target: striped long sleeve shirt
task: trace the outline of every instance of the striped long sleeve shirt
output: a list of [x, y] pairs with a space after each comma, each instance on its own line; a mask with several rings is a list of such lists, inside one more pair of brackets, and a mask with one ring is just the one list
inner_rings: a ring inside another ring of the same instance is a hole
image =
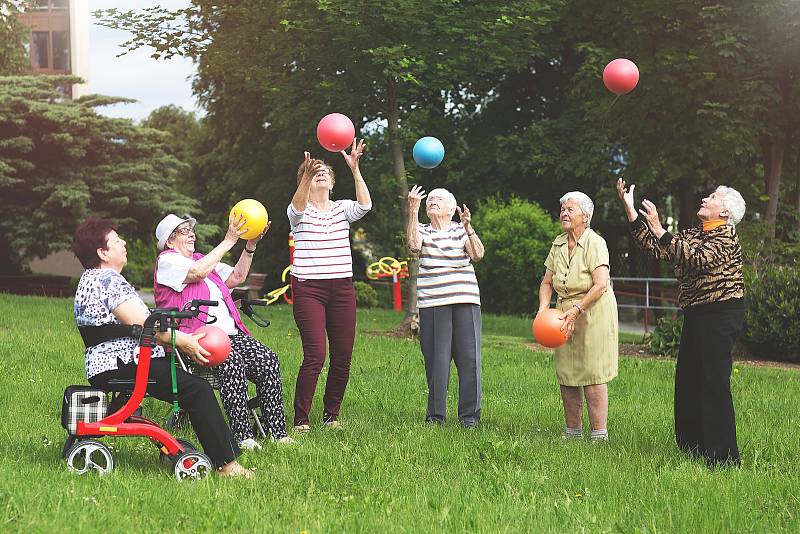
[[294, 236], [295, 247], [291, 274], [300, 279], [331, 279], [353, 277], [349, 229], [350, 224], [360, 219], [370, 211], [371, 205], [362, 206], [352, 200], [332, 201], [330, 210], [325, 213], [320, 212], [309, 203], [304, 212], [298, 212], [291, 203], [286, 210]]
[[418, 308], [423, 308], [453, 304], [470, 303], [480, 305], [479, 289], [474, 269], [466, 250], [467, 236], [462, 224], [452, 222], [450, 228], [443, 230], [436, 230], [429, 224], [419, 224], [419, 231], [422, 242], [419, 258], [419, 270], [417, 283], [418, 297]]
[[675, 235], [667, 232], [658, 240], [639, 216], [631, 225], [632, 236], [640, 247], [658, 259], [672, 263], [679, 286], [679, 306], [683, 308], [703, 304], [741, 298], [744, 296], [743, 263], [742, 249], [733, 225], [725, 224], [705, 233], [700, 226], [684, 230]]

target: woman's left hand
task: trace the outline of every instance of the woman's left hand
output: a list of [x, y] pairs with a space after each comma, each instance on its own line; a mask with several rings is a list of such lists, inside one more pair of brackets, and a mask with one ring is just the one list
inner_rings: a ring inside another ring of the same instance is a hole
[[350, 154], [347, 154], [346, 150], [340, 151], [346, 162], [349, 168], [353, 171], [359, 167], [359, 162], [364, 150], [364, 139], [359, 140], [356, 138], [354, 138], [353, 143]]
[[645, 199], [642, 202], [643, 209], [640, 209], [639, 212], [645, 219], [646, 224], [659, 239], [665, 232], [660, 222], [659, 216], [655, 204], [650, 201]]
[[469, 232], [471, 224], [471, 213], [466, 204], [463, 204], [463, 210], [456, 205], [456, 209], [459, 215], [460, 219], [465, 231]]
[[272, 221], [269, 221], [261, 234], [255, 238], [251, 239], [246, 242], [246, 248], [252, 250], [253, 250], [260, 240], [264, 237], [271, 227]]
[[574, 307], [569, 309], [558, 318], [565, 321], [560, 330], [562, 332], [566, 330], [566, 334], [567, 338], [571, 337], [574, 331], [575, 327], [575, 323], [580, 313], [577, 308]]

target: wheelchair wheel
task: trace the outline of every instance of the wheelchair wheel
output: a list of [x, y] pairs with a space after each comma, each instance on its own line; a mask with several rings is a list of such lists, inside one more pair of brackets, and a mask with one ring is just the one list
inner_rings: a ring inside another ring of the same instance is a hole
[[[190, 441], [182, 438], [176, 438], [176, 440], [183, 448], [185, 452], [192, 451], [197, 451], [197, 447]], [[163, 466], [168, 468], [172, 468], [174, 464], [174, 458], [160, 451], [160, 461]]]
[[187, 450], [177, 456], [174, 464], [173, 473], [175, 477], [179, 482], [187, 479], [198, 480], [202, 479], [209, 475], [213, 470], [210, 459], [203, 453], [196, 451], [191, 451]]
[[80, 440], [71, 447], [66, 456], [67, 467], [72, 472], [82, 475], [92, 470], [96, 470], [101, 476], [112, 472], [114, 468], [114, 464], [113, 457], [110, 450], [102, 443], [96, 440]]

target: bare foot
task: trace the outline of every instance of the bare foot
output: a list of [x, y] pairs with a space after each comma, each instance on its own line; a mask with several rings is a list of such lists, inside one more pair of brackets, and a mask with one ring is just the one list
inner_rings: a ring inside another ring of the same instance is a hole
[[226, 464], [219, 469], [219, 475], [225, 477], [237, 477], [252, 478], [255, 474], [253, 470], [244, 467], [236, 461], [233, 461]]

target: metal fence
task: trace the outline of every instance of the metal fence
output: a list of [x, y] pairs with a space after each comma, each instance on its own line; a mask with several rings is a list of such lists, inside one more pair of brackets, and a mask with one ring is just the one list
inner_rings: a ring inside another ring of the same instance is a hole
[[614, 293], [617, 299], [620, 316], [620, 321], [624, 320], [643, 323], [645, 333], [647, 333], [654, 315], [658, 316], [670, 312], [675, 312], [679, 309], [677, 305], [678, 299], [677, 279], [673, 278], [629, 277], [612, 277], [611, 280]]

